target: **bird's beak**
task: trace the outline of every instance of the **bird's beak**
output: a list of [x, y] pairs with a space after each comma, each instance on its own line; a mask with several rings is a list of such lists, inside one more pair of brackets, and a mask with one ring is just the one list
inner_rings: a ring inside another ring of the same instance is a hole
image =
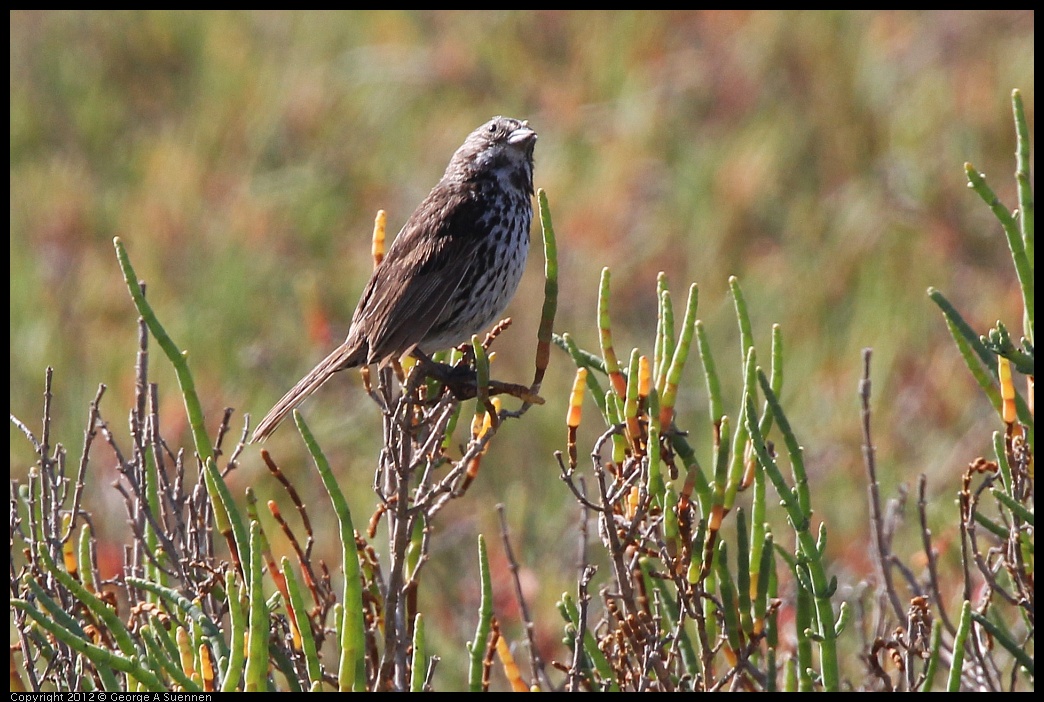
[[509, 136], [507, 140], [509, 144], [517, 146], [536, 141], [537, 136], [536, 132], [528, 126], [528, 121], [523, 121], [520, 127], [516, 128]]

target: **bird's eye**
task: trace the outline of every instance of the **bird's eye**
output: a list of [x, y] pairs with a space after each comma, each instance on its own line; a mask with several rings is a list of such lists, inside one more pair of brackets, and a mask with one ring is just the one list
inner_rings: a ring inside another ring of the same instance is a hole
[[497, 125], [495, 124], [490, 124], [488, 130], [490, 134], [495, 134], [497, 131]]

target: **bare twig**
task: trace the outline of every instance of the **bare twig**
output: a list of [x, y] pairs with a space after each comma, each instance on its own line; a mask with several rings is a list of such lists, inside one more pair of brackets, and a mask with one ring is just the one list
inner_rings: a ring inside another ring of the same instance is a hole
[[[581, 663], [584, 656], [584, 647], [587, 634], [587, 613], [590, 600], [589, 585], [596, 571], [595, 567], [588, 564], [587, 553], [588, 523], [587, 507], [581, 503], [578, 528], [578, 620], [574, 644], [572, 664], [568, 672], [567, 690], [571, 692], [579, 692], [582, 679]], [[579, 493], [582, 497], [585, 492], [585, 485], [580, 477]], [[560, 463], [562, 455], [558, 452]]]
[[862, 411], [863, 451], [864, 463], [868, 473], [871, 520], [871, 526], [874, 537], [874, 550], [886, 592], [895, 617], [897, 621], [904, 621], [904, 614], [900, 599], [895, 590], [890, 567], [891, 561], [885, 534], [886, 527], [883, 520], [876, 469], [875, 453], [871, 433], [871, 421], [870, 398], [871, 394], [870, 365], [872, 350], [866, 347], [863, 351], [864, 371], [859, 387]]
[[519, 576], [519, 567], [511, 545], [504, 505], [501, 503], [496, 505], [501, 529], [501, 536], [512, 577], [517, 602], [519, 606], [526, 632], [532, 670], [534, 678], [540, 678], [546, 689], [551, 689], [551, 685], [546, 673], [543, 662], [537, 649], [535, 638], [535, 627], [525, 600]]
[[929, 573], [929, 585], [931, 589], [933, 599], [938, 609], [943, 624], [952, 636], [956, 634], [956, 628], [948, 617], [939, 582], [937, 556], [936, 552], [932, 545], [932, 533], [927, 523], [926, 477], [923, 473], [919, 475], [918, 488], [918, 511], [921, 529], [922, 542]]
[[85, 478], [90, 448], [96, 435], [95, 425], [98, 418], [98, 408], [101, 398], [105, 391], [106, 387], [103, 383], [99, 387], [94, 399], [90, 404], [88, 420], [84, 433], [84, 443], [73, 492], [73, 498], [71, 510], [71, 518], [65, 534], [60, 538], [63, 544], [68, 541], [73, 532], [80, 507], [85, 486]]

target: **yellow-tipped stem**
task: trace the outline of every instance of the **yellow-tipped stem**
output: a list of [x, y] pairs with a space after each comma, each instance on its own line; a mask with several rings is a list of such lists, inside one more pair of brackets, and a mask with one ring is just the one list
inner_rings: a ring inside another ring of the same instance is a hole
[[383, 259], [385, 252], [386, 212], [382, 209], [377, 212], [374, 223], [371, 251], [375, 269]]
[[606, 371], [609, 376], [612, 387], [617, 396], [623, 398], [626, 393], [627, 383], [619, 368], [619, 363], [613, 347], [608, 305], [609, 295], [610, 269], [606, 266], [602, 271], [599, 288], [598, 307], [598, 323], [600, 344]]
[[583, 396], [587, 378], [587, 368], [578, 368], [570, 395], [569, 406], [567, 413], [567, 451], [570, 469], [575, 469], [577, 462], [576, 433], [581, 420]]
[[998, 357], [999, 367], [999, 379], [1001, 388], [1002, 410], [1002, 418], [1005, 423], [1010, 425], [1016, 421], [1015, 389], [1012, 377], [1011, 366], [1010, 361], [1006, 358], [1002, 357]]

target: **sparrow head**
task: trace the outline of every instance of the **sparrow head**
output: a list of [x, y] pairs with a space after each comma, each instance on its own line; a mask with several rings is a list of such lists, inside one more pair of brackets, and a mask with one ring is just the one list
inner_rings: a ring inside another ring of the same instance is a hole
[[444, 177], [468, 181], [493, 174], [498, 180], [509, 179], [514, 187], [521, 186], [527, 194], [532, 194], [533, 153], [537, 135], [525, 120], [497, 116], [473, 131], [453, 156]]

